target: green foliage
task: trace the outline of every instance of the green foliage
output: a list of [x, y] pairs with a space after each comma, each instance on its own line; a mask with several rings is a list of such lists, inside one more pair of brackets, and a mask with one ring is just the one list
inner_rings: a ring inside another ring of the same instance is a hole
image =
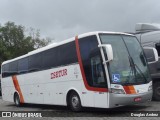
[[39, 30], [35, 31], [32, 27], [30, 30], [28, 35], [25, 34], [25, 27], [21, 25], [15, 25], [14, 22], [7, 22], [4, 26], [0, 26], [0, 63], [1, 63], [6, 60], [14, 58], [25, 54], [35, 49], [45, 46], [51, 42], [51, 40], [49, 38], [43, 39], [40, 38], [40, 34]]

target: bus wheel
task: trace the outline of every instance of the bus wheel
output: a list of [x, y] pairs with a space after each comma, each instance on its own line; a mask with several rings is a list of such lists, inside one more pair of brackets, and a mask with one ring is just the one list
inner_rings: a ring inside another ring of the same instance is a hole
[[21, 105], [19, 95], [16, 93], [14, 96], [14, 102], [17, 107], [19, 107]]
[[154, 100], [160, 101], [160, 82], [156, 82], [153, 87], [153, 96]]
[[77, 112], [82, 110], [81, 102], [79, 96], [76, 92], [72, 92], [70, 95], [69, 100], [69, 105], [72, 111], [73, 111]]

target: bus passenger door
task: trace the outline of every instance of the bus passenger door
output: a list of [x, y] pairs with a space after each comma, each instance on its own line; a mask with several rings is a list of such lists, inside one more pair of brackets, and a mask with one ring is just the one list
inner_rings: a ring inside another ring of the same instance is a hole
[[[109, 106], [107, 106], [108, 104], [107, 100], [108, 96], [108, 93], [106, 92], [107, 90], [107, 84], [104, 70], [103, 64], [102, 64], [100, 55], [96, 55], [96, 56], [91, 57], [91, 66], [93, 85], [96, 88], [101, 88], [103, 89], [94, 92], [94, 105], [95, 107], [99, 107], [103, 108], [103, 107], [105, 108]], [[104, 91], [105, 89], [106, 89], [106, 91]]]
[[[100, 49], [99, 50], [97, 36], [95, 35], [91, 35], [93, 36], [90, 36], [82, 38], [79, 39], [80, 55], [82, 60], [82, 64], [83, 66], [85, 77], [86, 77], [86, 81], [89, 87], [87, 93], [83, 94], [84, 101], [84, 105], [89, 106], [102, 107], [106, 107], [107, 103], [107, 94], [108, 93], [100, 91], [103, 89], [103, 90], [106, 89], [107, 91], [107, 85], [105, 73], [104, 67], [102, 61]], [[76, 52], [79, 53], [79, 51]], [[104, 102], [104, 103], [102, 102], [103, 100]]]

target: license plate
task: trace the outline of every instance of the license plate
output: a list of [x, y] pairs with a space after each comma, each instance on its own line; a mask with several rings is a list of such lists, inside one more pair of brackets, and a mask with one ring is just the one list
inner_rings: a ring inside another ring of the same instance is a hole
[[142, 98], [141, 97], [137, 97], [133, 99], [135, 100], [133, 101], [138, 102], [142, 100]]

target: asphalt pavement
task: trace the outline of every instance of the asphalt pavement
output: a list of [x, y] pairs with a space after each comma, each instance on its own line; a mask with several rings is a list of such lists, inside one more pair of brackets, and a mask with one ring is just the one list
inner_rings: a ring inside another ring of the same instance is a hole
[[[86, 119], [90, 119], [95, 120], [99, 119], [101, 120], [106, 119], [111, 120], [119, 118], [118, 119], [118, 120], [133, 119], [137, 119], [137, 118], [142, 120], [151, 119], [160, 119], [160, 102], [156, 101], [151, 101], [149, 102], [136, 105], [135, 105], [120, 107], [112, 109], [86, 108], [81, 112], [77, 113], [70, 111], [71, 110], [66, 107], [62, 106], [49, 105], [31, 104], [25, 104], [21, 107], [17, 107], [11, 102], [7, 102], [2, 100], [0, 96], [0, 110], [1, 114], [6, 111], [8, 112], [25, 114], [32, 113], [38, 113], [38, 112], [42, 114], [42, 118], [39, 117], [37, 118], [36, 119], [43, 119], [47, 120], [58, 119], [82, 119], [80, 120]], [[1, 116], [0, 120], [3, 119], [8, 119], [17, 120], [17, 117], [18, 116], [12, 116], [12, 118], [2, 118]], [[32, 118], [32, 116], [29, 118], [24, 117], [20, 116], [18, 119], [34, 119], [36, 118]], [[151, 116], [149, 116], [143, 116], [147, 114]], [[154, 117], [152, 117], [153, 114]]]

